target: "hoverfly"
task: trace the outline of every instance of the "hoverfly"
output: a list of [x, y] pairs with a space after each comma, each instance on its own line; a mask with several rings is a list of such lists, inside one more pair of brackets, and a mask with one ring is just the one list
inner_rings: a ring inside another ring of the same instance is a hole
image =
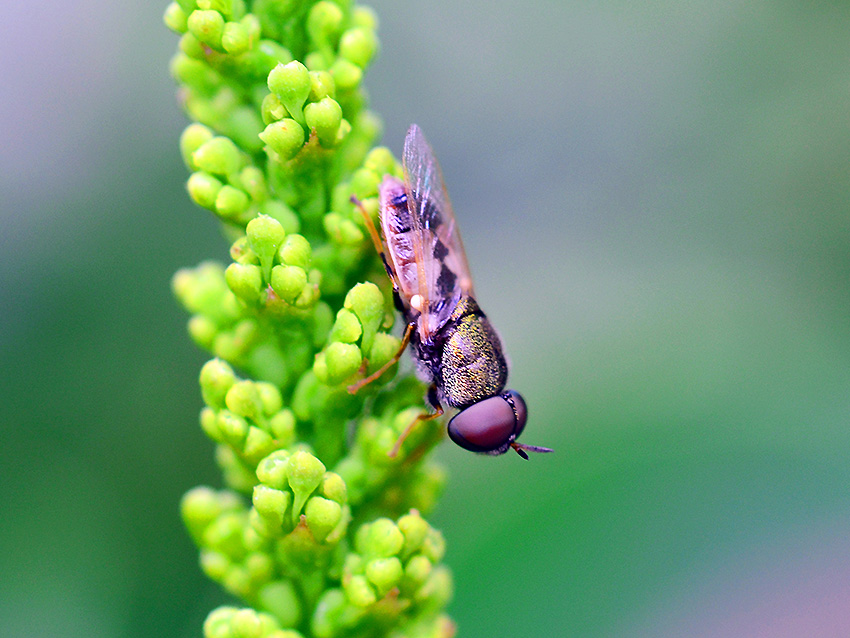
[[407, 323], [400, 348], [393, 359], [374, 373], [348, 387], [352, 393], [377, 378], [399, 359], [405, 348], [410, 344], [420, 377], [430, 383], [427, 398], [435, 411], [418, 416], [401, 435], [390, 454], [395, 455], [404, 439], [419, 422], [439, 417], [444, 413], [443, 404], [459, 410], [447, 425], [449, 437], [462, 448], [478, 453], [500, 455], [512, 448], [524, 459], [529, 459], [525, 451], [552, 452], [547, 448], [524, 445], [516, 441], [526, 425], [527, 409], [521, 394], [505, 389], [508, 369], [500, 338], [475, 300], [469, 268], [440, 168], [432, 150], [419, 127], [414, 123], [407, 132], [403, 153], [404, 182], [391, 175], [385, 176], [379, 188], [380, 220], [386, 251], [368, 214], [355, 197], [351, 200], [359, 206], [392, 283], [395, 304]]

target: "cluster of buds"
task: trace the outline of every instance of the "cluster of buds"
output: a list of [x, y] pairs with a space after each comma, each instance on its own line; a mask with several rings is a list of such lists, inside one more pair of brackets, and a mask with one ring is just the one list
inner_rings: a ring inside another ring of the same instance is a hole
[[165, 24], [182, 36], [170, 69], [180, 88], [180, 101], [193, 121], [180, 137], [180, 151], [190, 174], [187, 185], [191, 200], [217, 217], [231, 245], [229, 265], [208, 262], [176, 272], [172, 283], [175, 294], [190, 313], [189, 332], [196, 343], [214, 356], [201, 370], [201, 428], [214, 443], [226, 490], [198, 487], [184, 496], [181, 515], [200, 552], [203, 572], [251, 608], [222, 607], [212, 612], [203, 627], [206, 638], [284, 638], [337, 637], [445, 638], [453, 634], [453, 624], [442, 612], [451, 594], [451, 577], [441, 564], [444, 541], [421, 517], [433, 509], [445, 479], [443, 470], [426, 457], [443, 435], [439, 427], [423, 427], [411, 434], [396, 455], [390, 454], [401, 433], [423, 410], [424, 386], [411, 375], [396, 379], [396, 366], [354, 395], [348, 388], [393, 361], [401, 341], [390, 333], [394, 323], [389, 282], [364, 225], [363, 212], [377, 219], [379, 182], [387, 175], [401, 176], [401, 165], [387, 148], [373, 146], [381, 131], [377, 118], [369, 112], [361, 77], [378, 50], [375, 13], [348, 0], [176, 0], [165, 9]]
[[355, 538], [354, 551], [347, 555], [343, 567], [341, 588], [328, 590], [323, 594], [311, 626], [314, 635], [320, 638], [332, 638], [342, 635], [356, 635], [360, 626], [383, 627], [387, 633], [394, 631], [401, 636], [452, 636], [454, 629], [450, 621], [440, 613], [451, 596], [452, 584], [450, 572], [440, 564], [446, 548], [441, 534], [429, 526], [416, 511], [412, 511], [394, 522], [384, 517], [359, 527]]

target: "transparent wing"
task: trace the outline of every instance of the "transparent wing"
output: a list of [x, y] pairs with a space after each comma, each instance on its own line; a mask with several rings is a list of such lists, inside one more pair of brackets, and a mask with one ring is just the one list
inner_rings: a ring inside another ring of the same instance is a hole
[[471, 276], [459, 232], [440, 168], [432, 150], [419, 127], [414, 123], [407, 132], [403, 152], [403, 164], [410, 223], [410, 246], [416, 266], [415, 294], [419, 294], [418, 304], [421, 315], [419, 328], [422, 337], [426, 340], [445, 323], [462, 296], [474, 296]]

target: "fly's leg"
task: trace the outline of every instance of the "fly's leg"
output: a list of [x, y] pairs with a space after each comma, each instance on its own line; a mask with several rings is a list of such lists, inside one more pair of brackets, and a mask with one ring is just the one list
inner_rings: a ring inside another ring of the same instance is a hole
[[430, 413], [426, 412], [419, 415], [408, 425], [398, 438], [388, 456], [394, 458], [398, 453], [403, 442], [409, 435], [421, 422], [433, 420], [443, 415], [444, 411], [437, 396], [437, 390], [436, 385], [432, 384], [429, 388], [428, 393], [428, 400], [434, 408], [436, 412]]
[[[381, 258], [387, 273], [392, 283], [394, 303], [397, 309], [401, 310], [402, 306], [399, 294], [399, 289], [395, 273], [390, 266], [379, 234], [368, 212], [358, 198], [352, 194], [350, 200], [359, 210], [363, 218], [375, 248]], [[350, 394], [354, 394], [366, 385], [377, 379], [399, 360], [409, 343], [412, 330], [416, 327], [411, 322], [405, 329], [399, 349], [393, 357], [380, 368], [370, 375], [348, 386], [347, 390]]]
[[409, 343], [412, 330], [415, 328], [415, 324], [409, 323], [406, 328], [399, 348], [393, 357], [377, 370], [370, 375], [348, 386], [347, 390], [350, 394], [354, 394], [362, 388], [380, 377], [393, 365], [398, 362]]
[[352, 195], [349, 200], [357, 207], [361, 214], [374, 246], [381, 259], [386, 271], [392, 282], [394, 293], [398, 294], [398, 287], [396, 275], [389, 264], [380, 236], [368, 212], [365, 208], [363, 204], [356, 196]]

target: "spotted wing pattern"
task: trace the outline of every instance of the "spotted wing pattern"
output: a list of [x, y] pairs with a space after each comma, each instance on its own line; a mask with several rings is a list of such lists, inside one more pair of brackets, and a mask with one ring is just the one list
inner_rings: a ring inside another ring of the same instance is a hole
[[448, 319], [461, 297], [474, 296], [470, 272], [453, 211], [443, 180], [442, 172], [431, 148], [419, 127], [413, 123], [407, 134], [403, 150], [404, 186], [409, 216], [409, 250], [415, 264], [415, 273], [411, 272], [408, 282], [410, 295], [419, 295], [416, 305], [421, 311], [419, 325], [420, 335], [426, 342]]

